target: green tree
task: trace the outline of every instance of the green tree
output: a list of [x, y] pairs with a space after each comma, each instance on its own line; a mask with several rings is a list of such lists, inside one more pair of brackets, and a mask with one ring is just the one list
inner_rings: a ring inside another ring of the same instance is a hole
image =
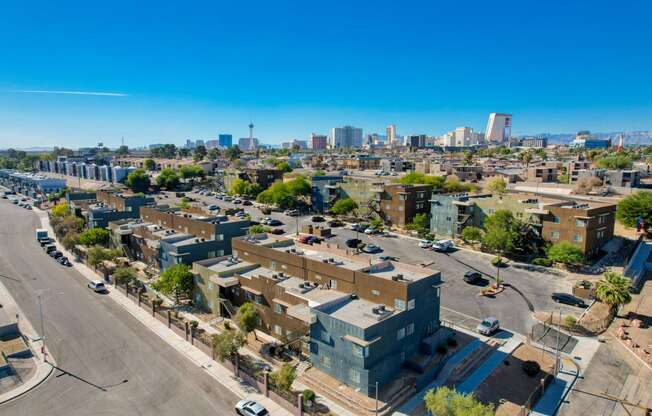
[[416, 231], [420, 236], [424, 236], [429, 233], [429, 219], [426, 213], [415, 214], [413, 218], [412, 223], [408, 224], [407, 229], [410, 230]]
[[152, 286], [155, 289], [167, 295], [175, 295], [175, 304], [179, 304], [182, 296], [190, 299], [193, 288], [193, 276], [188, 265], [182, 264], [177, 264], [168, 268], [161, 274], [159, 278]]
[[507, 184], [505, 180], [501, 177], [495, 177], [487, 181], [486, 187], [487, 191], [501, 195], [504, 195], [507, 191]]
[[240, 348], [244, 346], [246, 342], [244, 335], [240, 331], [230, 330], [226, 330], [218, 334], [213, 335], [212, 340], [212, 346], [216, 356], [220, 362], [224, 362], [226, 360], [236, 356]]
[[280, 170], [285, 173], [293, 172], [292, 171], [293, 169], [291, 168], [287, 162], [283, 161], [280, 161], [275, 164], [276, 169]]
[[483, 232], [480, 228], [472, 226], [467, 226], [462, 230], [461, 237], [465, 242], [472, 243], [478, 242], [482, 241], [483, 237]]
[[203, 160], [207, 155], [207, 150], [205, 146], [203, 145], [197, 145], [194, 151], [194, 160], [197, 162]]
[[569, 183], [570, 177], [568, 174], [562, 174], [558, 176], [557, 181], [558, 183], [567, 184]]
[[259, 312], [256, 308], [252, 302], [246, 302], [240, 306], [236, 315], [236, 318], [241, 331], [247, 335], [253, 332], [255, 340], [257, 338], [255, 330], [258, 323], [259, 317]]
[[483, 246], [493, 252], [501, 254], [511, 253], [516, 250], [519, 239], [522, 225], [518, 219], [516, 219], [511, 211], [502, 209], [497, 211], [492, 215], [486, 217], [484, 221], [485, 229], [485, 234], [482, 241]]
[[150, 178], [147, 172], [143, 169], [136, 169], [128, 174], [126, 182], [126, 185], [135, 192], [143, 192], [147, 191], [150, 185]]
[[300, 176], [286, 183], [287, 188], [290, 194], [295, 197], [300, 197], [307, 196], [311, 194], [312, 188], [310, 183], [304, 176]]
[[229, 193], [233, 195], [246, 195], [249, 189], [252, 184], [247, 180], [237, 178], [232, 181], [230, 186]]
[[94, 268], [96, 268], [104, 261], [112, 261], [116, 259], [121, 254], [119, 250], [111, 249], [107, 249], [99, 247], [93, 247], [88, 250], [87, 254], [87, 258], [88, 264]]
[[525, 163], [526, 170], [528, 168], [530, 163], [532, 160], [534, 155], [532, 151], [528, 149], [529, 150], [522, 151], [519, 155], [519, 159]]
[[206, 175], [204, 169], [200, 166], [192, 164], [194, 165], [184, 165], [179, 168], [179, 172], [180, 176], [184, 179], [190, 179], [191, 181], [197, 178], [202, 178]]
[[283, 391], [288, 392], [292, 392], [292, 385], [296, 378], [296, 372], [295, 367], [288, 363], [284, 363], [279, 370], [275, 371], [270, 374], [270, 378], [273, 385]]
[[230, 160], [233, 161], [239, 158], [242, 153], [238, 146], [233, 146], [225, 150], [225, 157]]
[[584, 263], [584, 255], [581, 249], [567, 241], [561, 241], [549, 247], [547, 251], [547, 257], [551, 260], [555, 262], [571, 265], [578, 265]]
[[51, 215], [54, 217], [62, 217], [66, 216], [70, 212], [70, 208], [68, 204], [65, 202], [60, 202], [55, 205], [51, 210]]
[[123, 285], [127, 283], [131, 283], [137, 279], [136, 270], [131, 267], [120, 267], [116, 268], [112, 275], [116, 283]]
[[374, 229], [380, 231], [383, 229], [384, 225], [384, 223], [382, 219], [378, 218], [374, 218], [369, 222], [369, 226]]
[[66, 250], [70, 250], [74, 248], [79, 242], [79, 236], [76, 232], [72, 231], [71, 231], [67, 233], [66, 233], [62, 240], [62, 244]]
[[210, 148], [212, 149], [208, 150], [207, 156], [209, 160], [215, 160], [219, 158], [220, 156], [220, 151], [216, 148]]
[[628, 156], [623, 154], [619, 154], [611, 154], [605, 157], [597, 159], [596, 164], [598, 168], [613, 169], [615, 170], [620, 169], [631, 169], [632, 165], [632, 159]]
[[146, 170], [150, 171], [154, 171], [156, 168], [156, 163], [153, 159], [149, 158], [144, 161], [144, 166]]
[[337, 215], [346, 215], [351, 213], [357, 209], [359, 205], [355, 201], [350, 198], [344, 198], [336, 201], [333, 205], [331, 209], [332, 212]]
[[642, 191], [628, 196], [620, 201], [617, 206], [616, 217], [623, 225], [630, 227], [636, 227], [639, 216], [643, 220], [647, 227], [652, 224], [652, 192], [646, 191]]
[[446, 192], [470, 192], [474, 187], [470, 184], [461, 182], [461, 180], [455, 175], [449, 175], [445, 180], [443, 186], [443, 190]]
[[271, 231], [271, 228], [268, 227], [261, 224], [257, 224], [249, 227], [248, 233], [252, 235], [256, 234], [267, 233]]
[[156, 182], [159, 187], [163, 187], [169, 190], [174, 189], [179, 186], [180, 180], [179, 176], [177, 171], [171, 168], [163, 168], [156, 179]]
[[492, 406], [483, 404], [474, 397], [472, 393], [466, 394], [460, 393], [455, 390], [445, 386], [436, 389], [432, 389], [428, 391], [424, 398], [425, 405], [426, 409], [430, 414], [440, 416], [494, 416], [494, 411]]
[[601, 280], [598, 282], [596, 290], [596, 296], [600, 301], [609, 305], [613, 308], [616, 308], [621, 305], [629, 303], [631, 300], [631, 295], [629, 291], [630, 284], [630, 280], [621, 274], [613, 272], [606, 272]]
[[107, 245], [109, 241], [110, 237], [109, 232], [105, 229], [96, 227], [85, 230], [79, 236], [79, 243], [85, 246], [103, 245]]

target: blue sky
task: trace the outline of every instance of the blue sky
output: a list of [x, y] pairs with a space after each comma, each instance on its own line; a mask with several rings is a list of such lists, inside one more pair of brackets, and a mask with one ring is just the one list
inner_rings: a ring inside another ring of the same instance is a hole
[[[386, 124], [396, 123], [400, 134], [420, 133], [441, 134], [463, 124], [483, 131], [490, 111], [513, 113], [515, 134], [550, 132], [642, 130], [652, 128], [652, 4], [649, 0], [607, 1], [467, 1], [463, 2], [407, 1], [332, 1], [328, 2], [276, 1], [200, 1], [179, 3], [135, 1], [90, 2], [86, 1], [30, 2], [8, 0], [0, 5], [0, 148], [63, 145], [77, 147], [101, 141], [110, 146], [119, 146], [122, 136], [131, 147], [157, 142], [182, 143], [187, 138], [216, 138], [218, 131], [245, 137], [250, 118], [256, 125], [256, 135], [269, 144], [308, 136], [311, 132], [326, 133], [334, 126], [348, 124], [363, 127], [365, 132], [383, 132]], [[64, 91], [117, 93], [121, 95], [56, 94], [24, 91]]]

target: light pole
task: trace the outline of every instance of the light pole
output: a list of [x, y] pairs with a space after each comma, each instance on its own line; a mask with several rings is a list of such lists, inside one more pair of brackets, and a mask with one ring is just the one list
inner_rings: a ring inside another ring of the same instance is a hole
[[42, 345], [41, 350], [45, 361], [46, 358], [45, 353], [45, 335], [44, 322], [42, 304], [42, 299], [40, 294], [37, 295], [39, 307], [39, 311], [41, 330], [41, 341]]
[[376, 381], [375, 385], [376, 389], [375, 393], [375, 415], [377, 416], [378, 414], [378, 381]]

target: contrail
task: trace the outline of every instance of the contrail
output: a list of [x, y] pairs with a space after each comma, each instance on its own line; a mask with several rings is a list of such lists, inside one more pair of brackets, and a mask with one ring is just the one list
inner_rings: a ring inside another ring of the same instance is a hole
[[70, 91], [48, 90], [15, 90], [9, 92], [18, 93], [22, 93], [45, 94], [54, 94], [77, 95], [104, 96], [121, 97], [129, 96], [125, 93], [107, 92], [102, 92], [80, 91]]

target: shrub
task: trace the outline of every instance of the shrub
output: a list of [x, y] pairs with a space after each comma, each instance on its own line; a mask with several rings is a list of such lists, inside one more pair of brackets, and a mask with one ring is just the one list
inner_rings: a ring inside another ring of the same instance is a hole
[[524, 362], [522, 366], [523, 370], [528, 376], [532, 377], [536, 376], [539, 372], [540, 370], [540, 366], [538, 362], [530, 360]]
[[448, 348], [447, 348], [446, 344], [442, 343], [437, 346], [436, 351], [437, 353], [442, 355], [446, 354]]
[[315, 399], [316, 395], [315, 395], [314, 391], [313, 391], [309, 389], [305, 389], [302, 393], [302, 398], [304, 403], [312, 403]]
[[562, 241], [548, 248], [547, 253], [548, 258], [555, 262], [557, 262], [569, 265], [578, 265], [584, 263], [584, 256], [582, 250], [571, 243], [567, 241]]
[[225, 321], [224, 324], [224, 329], [226, 330], [230, 330], [232, 329], [231, 325], [229, 321]]
[[571, 315], [567, 315], [564, 319], [564, 324], [566, 328], [572, 329], [576, 326], [577, 322], [576, 318], [575, 317]]
[[192, 330], [197, 329], [198, 325], [199, 325], [198, 321], [194, 320], [191, 320], [189, 324], [190, 324], [190, 326], [194, 329]]
[[532, 264], [540, 266], [551, 267], [553, 263], [553, 262], [551, 259], [543, 257], [540, 257], [533, 260], [532, 259]]

